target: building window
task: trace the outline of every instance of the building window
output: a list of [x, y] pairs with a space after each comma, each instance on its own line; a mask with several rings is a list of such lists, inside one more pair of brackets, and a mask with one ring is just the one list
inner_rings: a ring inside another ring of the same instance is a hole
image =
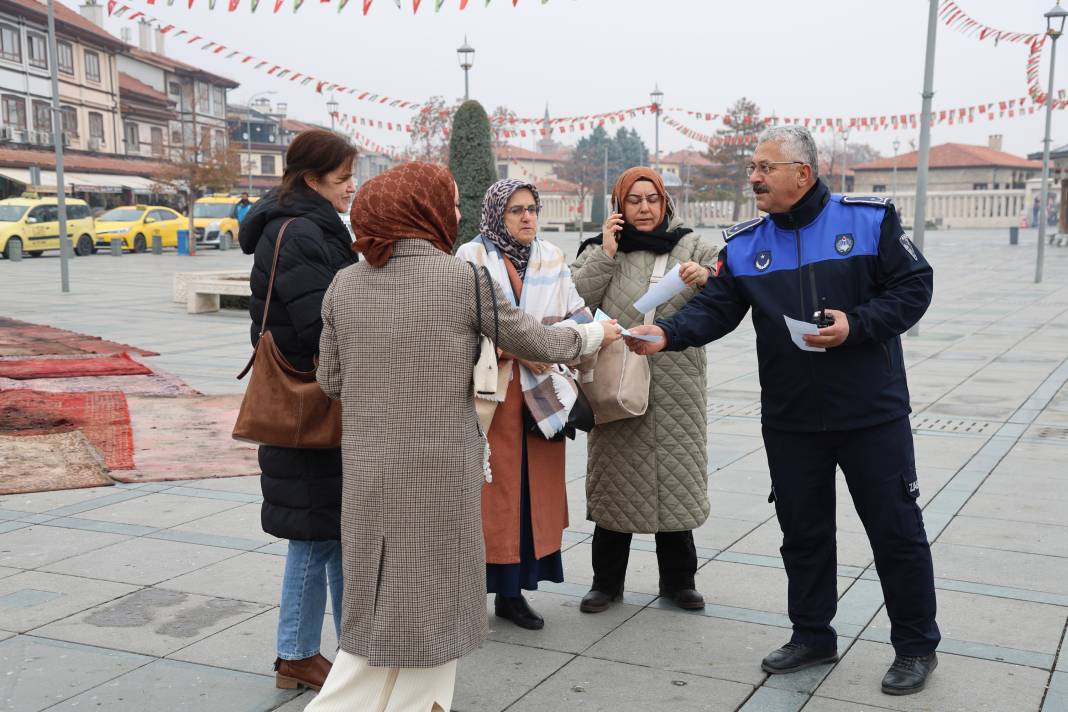
[[180, 129], [174, 127], [171, 134], [171, 142], [173, 146], [180, 146], [182, 143], [182, 133]]
[[89, 136], [91, 140], [98, 141], [102, 148], [105, 140], [104, 129], [104, 122], [102, 114], [95, 112], [89, 112], [88, 117]]
[[78, 123], [77, 108], [69, 106], [65, 106], [61, 108], [61, 126], [64, 133], [68, 133], [73, 138], [78, 138]]
[[261, 169], [260, 171], [261, 175], [268, 175], [272, 176], [275, 175], [275, 157], [272, 155], [263, 155], [260, 157]]
[[214, 102], [213, 109], [214, 109], [213, 113], [217, 116], [225, 116], [225, 105], [226, 101], [225, 96], [225, 91], [222, 87], [214, 86], [213, 89], [213, 98]]
[[27, 32], [27, 39], [28, 60], [30, 65], [41, 68], [48, 68], [48, 57], [46, 40], [43, 35], [37, 33]]
[[127, 153], [138, 153], [140, 149], [139, 129], [138, 124], [131, 122], [125, 124], [125, 140]]
[[882, 184], [875, 184], [872, 188], [872, 192], [877, 193], [882, 193], [886, 192], [886, 185]]
[[2, 117], [5, 126], [16, 129], [22, 130], [26, 130], [26, 109], [25, 100], [20, 97], [6, 94], [2, 96]]
[[181, 93], [181, 85], [177, 82], [171, 81], [168, 85], [168, 90], [170, 95], [175, 96], [179, 96]]
[[101, 72], [99, 55], [95, 52], [86, 50], [84, 54], [85, 58], [85, 73], [88, 80], [95, 82], [101, 82]]
[[16, 62], [21, 62], [21, 47], [19, 31], [16, 27], [5, 24], [0, 24], [0, 58]]
[[163, 129], [159, 127], [151, 127], [151, 148], [153, 156], [162, 156], [164, 152], [163, 138], [164, 139]]
[[209, 128], [205, 127], [200, 127], [199, 149], [206, 152], [210, 152], [211, 148], [211, 133]]
[[40, 101], [33, 101], [33, 126], [34, 130], [51, 133], [52, 131], [51, 106], [48, 102]]
[[206, 114], [210, 112], [210, 85], [199, 81], [196, 85], [197, 99], [197, 112]]
[[60, 72], [71, 75], [74, 75], [74, 70], [73, 49], [71, 44], [60, 40], [57, 44], [57, 65]]
[[988, 183], [973, 183], [972, 189], [977, 191], [982, 190], [988, 190]]
[[221, 130], [214, 130], [214, 141], [215, 149], [220, 152], [225, 151], [226, 147], [226, 140], [225, 133]]

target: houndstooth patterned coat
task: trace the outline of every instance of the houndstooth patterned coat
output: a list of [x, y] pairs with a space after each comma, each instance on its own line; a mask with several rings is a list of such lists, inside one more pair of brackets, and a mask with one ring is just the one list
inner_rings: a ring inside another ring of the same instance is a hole
[[[477, 342], [475, 279], [470, 266], [419, 239], [397, 241], [391, 260], [381, 269], [362, 262], [338, 273], [324, 299], [318, 380], [326, 394], [343, 402], [343, 482], [341, 531], [343, 551], [344, 587], [341, 649], [366, 657], [374, 667], [433, 667], [457, 658], [480, 645], [487, 631], [484, 544], [482, 530], [483, 442], [473, 405], [472, 374]], [[523, 358], [545, 362], [568, 362], [578, 357], [583, 346], [578, 330], [545, 326], [508, 304], [497, 288], [500, 324], [499, 347]], [[480, 278], [483, 333], [493, 338], [494, 320], [487, 277]]]

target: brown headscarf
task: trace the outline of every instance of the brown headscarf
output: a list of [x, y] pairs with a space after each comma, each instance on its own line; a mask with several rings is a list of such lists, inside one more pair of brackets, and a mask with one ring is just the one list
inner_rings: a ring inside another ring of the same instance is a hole
[[[660, 175], [652, 168], [639, 166], [630, 168], [623, 172], [616, 182], [612, 192], [613, 205], [617, 211], [622, 212], [622, 207], [626, 196], [636, 181], [643, 180], [650, 181], [662, 198], [661, 210], [666, 212], [668, 196], [666, 188]], [[665, 213], [661, 211], [661, 220]]]
[[391, 259], [394, 241], [410, 238], [427, 240], [443, 252], [450, 253], [457, 233], [458, 224], [456, 219], [454, 181], [450, 171], [444, 166], [422, 162], [410, 162], [395, 167], [367, 181], [357, 194], [352, 206], [350, 218], [356, 241], [354, 247], [373, 267], [382, 267]]

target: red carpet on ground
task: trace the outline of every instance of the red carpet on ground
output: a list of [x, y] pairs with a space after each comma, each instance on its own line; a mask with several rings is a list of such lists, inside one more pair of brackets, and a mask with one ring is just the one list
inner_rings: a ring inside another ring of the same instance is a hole
[[89, 441], [102, 453], [109, 470], [130, 469], [134, 467], [132, 430], [126, 398], [121, 392], [113, 391], [77, 393], [55, 393], [26, 390], [0, 391], [0, 435], [37, 435], [81, 430]]
[[157, 353], [87, 335], [43, 325], [29, 323], [5, 317], [0, 317], [0, 356], [74, 355], [79, 354], [106, 354], [127, 352], [143, 356], [157, 356]]
[[21, 380], [44, 378], [60, 378], [88, 376], [145, 375], [153, 373], [148, 367], [135, 361], [126, 353], [81, 358], [0, 359], [0, 377]]

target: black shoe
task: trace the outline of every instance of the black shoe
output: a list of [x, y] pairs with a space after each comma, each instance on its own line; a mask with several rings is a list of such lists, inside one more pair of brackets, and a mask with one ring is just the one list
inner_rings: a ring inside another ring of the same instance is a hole
[[669, 599], [679, 607], [685, 610], [702, 610], [705, 605], [705, 601], [702, 595], [696, 590], [692, 588], [687, 588], [676, 591], [672, 593], [661, 589], [659, 595], [664, 598]]
[[895, 659], [882, 680], [882, 693], [899, 696], [913, 694], [924, 689], [928, 676], [934, 671], [938, 663], [936, 654], [933, 652], [926, 656], [916, 657], [897, 655]]
[[497, 594], [494, 601], [495, 615], [511, 621], [519, 627], [531, 630], [541, 630], [544, 625], [544, 619], [532, 609], [522, 595], [515, 597], [507, 597]]
[[622, 599], [622, 591], [612, 594], [606, 593], [592, 588], [582, 599], [580, 605], [580, 611], [587, 613], [596, 613], [604, 611], [614, 603]]
[[764, 671], [770, 674], [781, 674], [790, 673], [818, 665], [838, 661], [836, 649], [819, 650], [804, 644], [791, 641], [771, 653], [763, 659], [761, 666]]

